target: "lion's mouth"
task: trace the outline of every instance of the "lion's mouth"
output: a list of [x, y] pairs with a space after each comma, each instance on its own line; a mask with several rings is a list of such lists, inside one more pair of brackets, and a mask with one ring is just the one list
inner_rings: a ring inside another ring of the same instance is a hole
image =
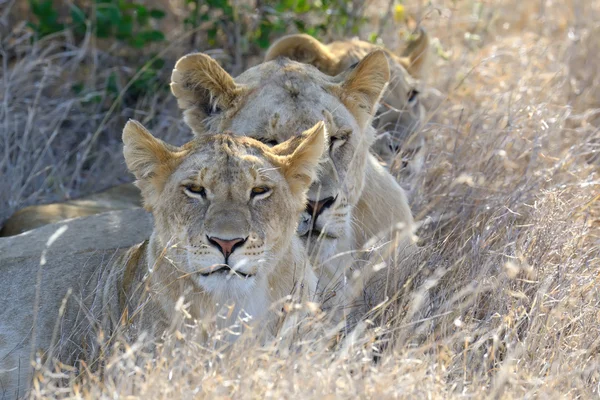
[[237, 276], [243, 278], [249, 278], [255, 275], [251, 273], [245, 273], [241, 271], [232, 269], [231, 267], [225, 264], [221, 264], [223, 265], [211, 266], [209, 271], [201, 273], [199, 274], [204, 277], [213, 276], [227, 276], [225, 277]]
[[327, 232], [318, 230], [319, 229], [313, 229], [308, 231], [300, 237], [306, 238], [310, 238], [323, 239], [323, 238], [330, 239], [338, 239], [338, 237]]

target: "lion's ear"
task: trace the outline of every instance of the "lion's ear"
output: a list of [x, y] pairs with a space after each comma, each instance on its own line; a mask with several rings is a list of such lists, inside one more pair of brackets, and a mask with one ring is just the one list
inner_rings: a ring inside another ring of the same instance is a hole
[[416, 78], [420, 77], [426, 64], [429, 52], [429, 36], [423, 28], [419, 28], [419, 33], [417, 37], [409, 41], [400, 59], [400, 62], [411, 75]]
[[194, 132], [203, 131], [203, 120], [209, 116], [231, 107], [235, 99], [240, 94], [240, 89], [231, 76], [211, 57], [202, 53], [195, 53], [184, 56], [177, 61], [171, 75], [171, 91], [177, 99], [179, 107], [184, 111], [184, 119]]
[[301, 194], [306, 192], [317, 175], [320, 159], [327, 148], [328, 138], [324, 121], [320, 121], [311, 128], [304, 132], [299, 136], [293, 138], [272, 148], [271, 151], [276, 154], [281, 155], [280, 160], [282, 170], [294, 194]]
[[278, 40], [267, 50], [264, 61], [270, 61], [280, 57], [286, 57], [292, 60], [313, 65], [325, 74], [332, 75], [336, 74], [337, 70], [338, 58], [330, 52], [326, 46], [316, 39], [306, 34], [295, 34], [286, 36]]
[[137, 179], [136, 185], [140, 188], [146, 209], [151, 210], [163, 188], [168, 178], [172, 173], [178, 164], [180, 157], [180, 153], [174, 151], [175, 148], [156, 138], [140, 123], [134, 120], [129, 120], [123, 130], [122, 140], [124, 144], [123, 149], [125, 160], [129, 171], [133, 173]]
[[380, 98], [384, 91], [390, 78], [390, 73], [388, 61], [385, 53], [381, 50], [375, 50], [366, 56], [349, 72], [344, 72], [345, 76], [345, 80], [334, 89], [340, 99], [353, 114], [362, 128], [367, 125], [370, 121]]

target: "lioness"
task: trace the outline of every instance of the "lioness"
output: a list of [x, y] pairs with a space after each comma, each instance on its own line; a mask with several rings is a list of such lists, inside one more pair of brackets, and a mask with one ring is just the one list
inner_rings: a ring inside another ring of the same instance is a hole
[[[413, 174], [420, 170], [423, 164], [425, 149], [423, 136], [412, 135], [425, 118], [425, 110], [419, 99], [418, 84], [416, 78], [422, 73], [428, 52], [429, 40], [426, 31], [422, 30], [414, 41], [409, 42], [401, 57], [383, 49], [391, 66], [391, 82], [383, 97], [375, 124], [382, 133], [377, 136], [371, 148], [385, 161], [389, 162], [401, 149], [403, 173]], [[107, 211], [135, 207], [139, 206], [139, 194], [133, 185], [126, 184], [77, 199], [59, 203], [30, 206], [16, 212], [5, 222], [0, 232], [0, 236], [10, 236], [54, 222], [70, 218], [81, 217]], [[282, 56], [301, 62], [312, 64], [328, 75], [341, 75], [371, 51], [380, 48], [373, 44], [355, 39], [351, 40], [338, 41], [325, 45], [308, 35], [289, 35], [278, 40], [268, 50], [265, 58], [266, 62]], [[202, 124], [195, 124], [196, 128]]]
[[424, 29], [420, 28], [415, 39], [409, 41], [403, 54], [399, 56], [374, 44], [357, 39], [335, 41], [326, 45], [306, 34], [297, 34], [285, 36], [274, 43], [266, 52], [265, 61], [270, 61], [280, 57], [286, 57], [293, 60], [313, 65], [326, 74], [336, 76], [346, 71], [372, 51], [382, 48], [388, 59], [391, 71], [390, 83], [382, 98], [374, 124], [380, 133], [372, 147], [375, 152], [386, 162], [391, 162], [400, 149], [402, 154], [402, 165], [408, 174], [414, 174], [422, 168], [425, 142], [423, 137], [416, 132], [425, 120], [426, 111], [419, 98], [418, 79], [422, 74], [428, 55], [429, 41], [428, 36]]
[[[331, 77], [321, 72], [313, 66], [281, 58], [253, 67], [234, 79], [210, 57], [200, 53], [184, 56], [176, 64], [172, 74], [171, 89], [184, 113], [184, 120], [199, 137], [226, 130], [252, 137], [273, 146], [297, 136], [304, 130], [325, 117], [328, 124], [330, 143], [322, 170], [308, 192], [308, 206], [303, 215], [298, 232], [307, 243], [311, 252], [323, 268], [317, 272], [321, 289], [331, 287], [333, 292], [352, 274], [351, 265], [366, 265], [362, 262], [353, 263], [358, 259], [368, 259], [373, 263], [389, 265], [392, 256], [397, 255], [400, 261], [414, 249], [411, 234], [414, 222], [403, 190], [368, 150], [375, 136], [371, 122], [374, 111], [389, 79], [389, 70], [386, 54], [379, 50], [367, 55], [351, 70], [341, 76]], [[386, 290], [381, 290], [376, 296], [387, 296]], [[391, 273], [390, 267], [380, 274]]]
[[[145, 206], [154, 216], [154, 229], [150, 239], [113, 255], [104, 251], [113, 249], [101, 246], [119, 239], [118, 227], [108, 224], [110, 238], [102, 239], [97, 232], [98, 244], [80, 244], [78, 237], [86, 232], [69, 231], [95, 226], [94, 221], [115, 217], [114, 212], [72, 221], [66, 230], [57, 224], [0, 241], [0, 389], [10, 397], [21, 394], [31, 380], [29, 359], [32, 349], [42, 348], [49, 359], [57, 356], [65, 363], [97, 351], [98, 336], [110, 337], [123, 325], [128, 326], [127, 333], [135, 336], [140, 331], [161, 333], [173, 322], [174, 308], [179, 298], [184, 296], [192, 317], [199, 320], [213, 314], [224, 305], [235, 304], [230, 315], [233, 320], [243, 310], [274, 334], [278, 326], [276, 314], [268, 309], [272, 302], [291, 295], [299, 300], [306, 299], [316, 291], [316, 278], [307, 262], [304, 246], [295, 233], [300, 214], [305, 208], [306, 192], [316, 173], [322, 153], [327, 147], [326, 132], [322, 122], [291, 140], [271, 148], [253, 139], [224, 134], [199, 137], [181, 147], [171, 146], [153, 137], [140, 123], [129, 121], [123, 131], [124, 151], [127, 167], [136, 176]], [[88, 247], [99, 248], [96, 255]], [[123, 224], [124, 231], [134, 224]]]

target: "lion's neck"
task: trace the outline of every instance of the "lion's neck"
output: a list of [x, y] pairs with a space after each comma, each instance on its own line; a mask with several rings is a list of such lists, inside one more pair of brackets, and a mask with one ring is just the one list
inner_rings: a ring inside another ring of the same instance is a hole
[[[316, 284], [313, 270], [309, 264], [304, 245], [299, 237], [294, 236], [291, 241], [288, 247], [283, 253], [278, 264], [275, 269], [269, 280], [269, 284], [270, 298], [271, 302], [276, 302], [289, 295], [299, 301], [301, 297], [310, 292], [310, 295], [314, 294]], [[303, 288], [305, 289], [303, 294], [296, 293]]]
[[355, 244], [356, 248], [362, 248], [371, 239], [385, 237], [393, 229], [403, 227], [408, 230], [414, 229], [414, 221], [404, 191], [389, 172], [381, 166], [373, 155], [369, 154], [365, 171], [365, 185], [358, 203], [353, 211]]

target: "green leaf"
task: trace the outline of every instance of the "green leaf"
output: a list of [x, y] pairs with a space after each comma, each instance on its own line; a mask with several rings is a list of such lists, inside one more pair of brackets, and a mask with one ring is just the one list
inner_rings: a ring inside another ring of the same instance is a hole
[[[102, 7], [98, 7], [96, 13], [97, 21], [98, 25], [102, 24], [106, 24], [114, 26], [118, 25], [121, 21], [122, 15], [119, 9], [114, 5], [110, 4]], [[110, 27], [105, 27], [109, 30], [110, 30]]]
[[306, 26], [304, 22], [300, 20], [294, 20], [294, 23], [296, 27], [300, 33], [304, 33], [306, 30]]
[[309, 11], [310, 11], [311, 6], [307, 0], [298, 0], [294, 11], [297, 13], [305, 13]]
[[216, 42], [217, 30], [216, 26], [211, 28], [207, 30], [208, 41], [210, 45], [214, 45]]
[[166, 15], [167, 14], [163, 11], [158, 9], [154, 9], [150, 10], [150, 17], [156, 19], [161, 19], [165, 17]]
[[157, 30], [154, 30], [141, 33], [145, 36], [148, 41], [156, 42], [165, 40], [165, 36], [164, 35], [161, 31]]
[[82, 92], [84, 88], [84, 84], [81, 82], [80, 82], [72, 85], [71, 90], [77, 95], [78, 95]]
[[140, 26], [145, 26], [149, 23], [150, 14], [147, 9], [143, 6], [142, 5], [138, 5], [135, 12], [136, 18], [137, 21]]
[[165, 39], [165, 35], [161, 32], [156, 30], [146, 31], [141, 32], [136, 35], [131, 39], [130, 38], [130, 43], [133, 47], [140, 48], [147, 44], [147, 43], [152, 42], [161, 41]]
[[78, 24], [85, 25], [86, 23], [86, 19], [87, 19], [85, 14], [77, 5], [73, 4], [71, 6], [70, 12], [71, 18], [74, 24]]
[[116, 33], [116, 37], [121, 40], [125, 40], [133, 35], [133, 24], [132, 17], [130, 16], [124, 16], [126, 17], [123, 22], [120, 23], [117, 27]]
[[141, 48], [145, 46], [146, 42], [146, 41], [142, 36], [138, 35], [136, 35], [128, 40], [128, 43], [133, 47], [137, 48]]

